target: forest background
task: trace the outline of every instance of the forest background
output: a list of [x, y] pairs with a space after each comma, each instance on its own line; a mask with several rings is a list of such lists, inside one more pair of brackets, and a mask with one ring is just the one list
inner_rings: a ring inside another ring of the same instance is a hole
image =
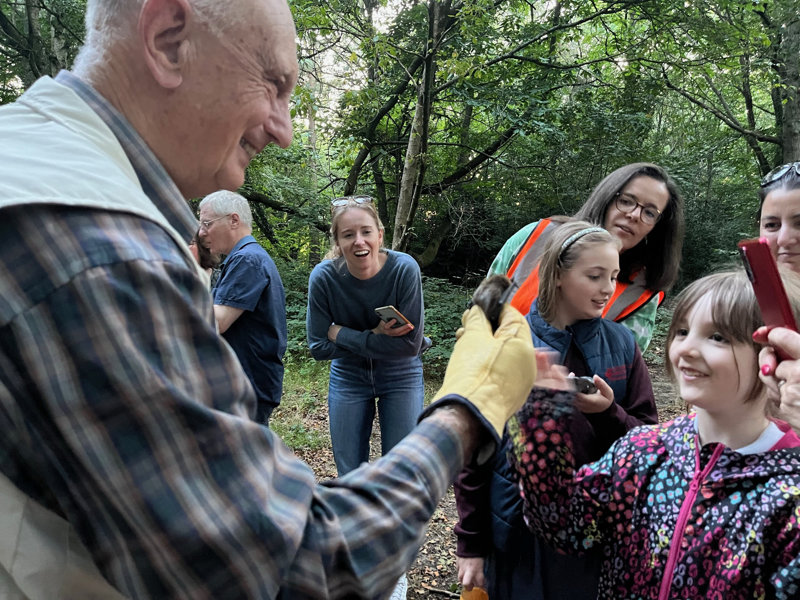
[[[403, 0], [291, 0], [297, 25], [300, 81], [292, 100], [296, 139], [289, 149], [269, 147], [253, 161], [241, 192], [253, 202], [258, 237], [278, 263], [286, 285], [291, 359], [308, 360], [304, 328], [306, 276], [326, 251], [330, 198], [355, 193], [373, 195], [386, 228], [385, 244], [416, 257], [425, 276], [426, 330], [437, 343], [426, 359], [430, 366], [441, 365], [449, 354], [451, 335], [465, 302], [505, 240], [520, 227], [543, 216], [574, 213], [603, 175], [628, 162], [649, 161], [664, 165], [678, 182], [686, 203], [686, 232], [680, 286], [735, 258], [735, 241], [756, 232], [758, 179], [776, 165], [800, 158], [800, 20], [795, 0], [628, 0], [612, 1], [430, 0], [426, 3]], [[38, 78], [69, 67], [82, 40], [85, 0], [0, 0], [0, 103], [12, 101]]]
[[[320, 478], [334, 476], [326, 424], [327, 364], [314, 364], [305, 344], [307, 275], [327, 250], [331, 198], [354, 193], [373, 195], [386, 228], [385, 245], [412, 254], [422, 267], [426, 310], [425, 330], [435, 344], [425, 356], [426, 389], [437, 388], [464, 305], [505, 240], [526, 223], [553, 214], [573, 214], [602, 176], [629, 162], [650, 161], [666, 167], [679, 184], [686, 204], [686, 234], [680, 281], [672, 293], [721, 264], [736, 260], [735, 241], [756, 234], [758, 179], [778, 164], [800, 159], [800, 21], [796, 0], [626, 0], [612, 1], [432, 0], [289, 0], [297, 25], [300, 80], [292, 100], [294, 142], [288, 150], [268, 146], [251, 164], [241, 193], [252, 201], [257, 236], [276, 261], [286, 287], [289, 342], [284, 400], [273, 420], [273, 429], [302, 457], [309, 460]], [[39, 77], [70, 67], [82, 40], [85, 0], [0, 0], [0, 104], [11, 102]], [[450, 494], [435, 515], [415, 567], [409, 573], [412, 586], [409, 598], [426, 598], [447, 583], [454, 590], [452, 527], [455, 514]], [[660, 374], [663, 332], [670, 311], [660, 310], [656, 337], [646, 356], [660, 398], [671, 396]]]

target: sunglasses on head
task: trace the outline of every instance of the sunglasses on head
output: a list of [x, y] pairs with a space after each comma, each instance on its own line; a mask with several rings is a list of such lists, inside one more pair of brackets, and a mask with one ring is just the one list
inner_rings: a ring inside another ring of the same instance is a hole
[[800, 161], [797, 162], [789, 163], [775, 168], [762, 178], [760, 185], [761, 188], [765, 187], [781, 179], [793, 170], [796, 175], [800, 178]]
[[373, 201], [372, 197], [367, 195], [352, 195], [348, 196], [344, 196], [335, 198], [331, 201], [331, 206], [332, 210], [336, 208], [351, 205], [371, 204]]

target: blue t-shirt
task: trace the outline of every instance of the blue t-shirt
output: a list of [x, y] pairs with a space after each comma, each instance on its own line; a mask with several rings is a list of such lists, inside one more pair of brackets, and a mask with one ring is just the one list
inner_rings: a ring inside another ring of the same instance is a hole
[[[343, 258], [323, 261], [314, 267], [309, 279], [309, 298], [307, 316], [307, 338], [312, 355], [316, 360], [369, 358], [383, 360], [410, 359], [419, 355], [423, 343], [424, 310], [420, 269], [415, 260], [405, 253], [387, 250], [387, 259], [380, 271], [370, 279], [362, 280], [350, 275]], [[374, 334], [370, 331], [381, 321], [373, 309], [393, 304], [416, 328], [400, 338]], [[335, 343], [327, 339], [327, 332], [332, 323], [342, 326]]]
[[280, 403], [284, 368], [282, 360], [287, 344], [287, 334], [284, 287], [274, 262], [269, 255], [251, 235], [241, 239], [234, 247], [222, 265], [219, 281], [213, 291], [214, 304], [240, 308], [244, 311], [222, 335], [233, 349], [255, 390], [260, 414], [264, 405], [273, 408]]

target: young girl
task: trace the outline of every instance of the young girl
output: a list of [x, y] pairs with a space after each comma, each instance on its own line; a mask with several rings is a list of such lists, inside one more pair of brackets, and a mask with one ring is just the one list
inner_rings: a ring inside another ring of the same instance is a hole
[[[601, 318], [602, 312], [614, 293], [619, 266], [620, 241], [605, 229], [583, 221], [565, 223], [553, 232], [543, 251], [539, 271], [539, 295], [527, 316], [535, 347], [557, 353], [557, 361], [576, 375], [590, 377], [598, 389], [595, 393], [577, 394], [578, 411], [569, 428], [578, 465], [598, 459], [613, 442], [635, 426], [657, 422], [656, 408], [648, 372], [632, 334], [624, 325]], [[492, 474], [489, 470], [465, 472], [456, 484], [456, 496], [461, 519], [456, 529], [458, 540], [458, 563], [461, 582], [467, 588], [485, 585], [492, 600], [527, 598], [561, 600], [592, 599], [596, 597], [600, 562], [596, 557], [585, 558], [568, 557], [558, 554], [526, 530], [522, 517], [522, 508], [517, 481], [506, 459], [505, 452], [500, 452]]]
[[[615, 444], [601, 459], [578, 470], [574, 457], [574, 441], [564, 435], [573, 412], [573, 393], [536, 387], [526, 404], [509, 425], [514, 447], [512, 462], [520, 480], [527, 524], [553, 546], [571, 552], [602, 548], [603, 566], [598, 597], [620, 599], [716, 598], [721, 599], [798, 598], [800, 587], [800, 439], [787, 424], [770, 418], [766, 390], [758, 376], [757, 347], [751, 336], [761, 323], [760, 312], [748, 280], [741, 270], [710, 275], [690, 285], [678, 297], [668, 337], [668, 371], [676, 381], [682, 397], [695, 410], [665, 424], [634, 429]], [[796, 282], [784, 280], [796, 314], [800, 312], [800, 290]], [[564, 377], [550, 370], [540, 383], [564, 388]]]

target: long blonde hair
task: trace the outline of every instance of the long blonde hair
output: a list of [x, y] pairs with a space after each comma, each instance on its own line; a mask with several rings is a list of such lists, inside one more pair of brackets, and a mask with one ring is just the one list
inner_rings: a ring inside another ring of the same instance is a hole
[[539, 287], [537, 305], [539, 313], [546, 322], [550, 323], [556, 318], [556, 308], [558, 304], [558, 291], [557, 280], [561, 274], [572, 269], [582, 253], [590, 247], [599, 244], [610, 244], [619, 252], [621, 241], [601, 227], [585, 221], [568, 221], [556, 229], [547, 241], [540, 260], [539, 269]]

